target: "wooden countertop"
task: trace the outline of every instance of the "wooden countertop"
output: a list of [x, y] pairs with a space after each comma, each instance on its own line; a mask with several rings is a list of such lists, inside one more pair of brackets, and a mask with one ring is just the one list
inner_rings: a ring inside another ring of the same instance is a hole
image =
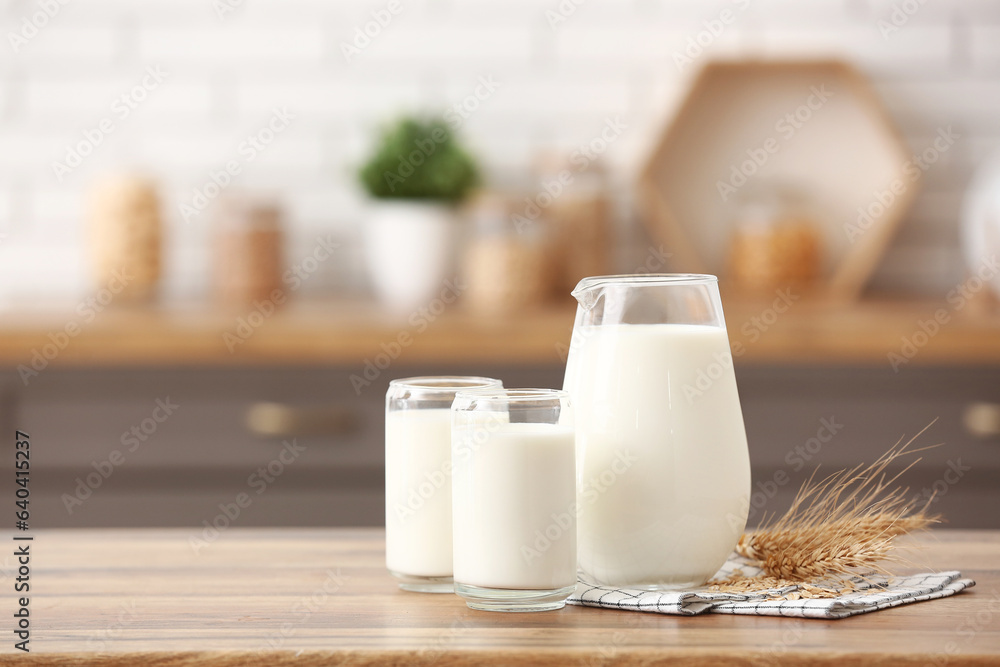
[[750, 665], [841, 665], [863, 660], [881, 665], [1000, 665], [1000, 531], [938, 531], [918, 539], [927, 547], [912, 556], [923, 567], [958, 570], [977, 581], [977, 587], [954, 597], [909, 605], [836, 621], [713, 615], [686, 617], [576, 607], [536, 614], [505, 614], [471, 611], [457, 596], [402, 593], [384, 569], [384, 536], [379, 529], [231, 529], [197, 553], [190, 543], [194, 529], [88, 530], [37, 531], [31, 546], [31, 654], [11, 653], [12, 558], [5, 563], [7, 636], [0, 655], [0, 665], [302, 665], [551, 664], [556, 661], [589, 664]]
[[[400, 363], [490, 362], [558, 365], [564, 363], [573, 321], [573, 302], [502, 317], [481, 317], [458, 304], [433, 311], [393, 316], [370, 304], [342, 301], [293, 303], [266, 317], [250, 310], [228, 312], [203, 306], [109, 307], [100, 312], [72, 307], [42, 310], [21, 307], [4, 311], [0, 317], [0, 367], [16, 368], [19, 364], [54, 367], [116, 367], [174, 365], [313, 365], [376, 362], [379, 354], [397, 355]], [[801, 300], [787, 305], [780, 300], [759, 302], [725, 299], [726, 318], [738, 363], [888, 365], [890, 353], [907, 354], [904, 338], [913, 343], [910, 365], [941, 364], [1000, 364], [1000, 312], [995, 308], [935, 301], [868, 300], [852, 304], [825, 304]], [[935, 313], [946, 323], [934, 325]]]

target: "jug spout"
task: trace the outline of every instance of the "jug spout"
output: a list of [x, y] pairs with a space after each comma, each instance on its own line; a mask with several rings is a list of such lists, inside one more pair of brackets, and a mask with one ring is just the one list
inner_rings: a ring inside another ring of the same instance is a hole
[[596, 303], [601, 291], [600, 287], [596, 285], [584, 286], [586, 280], [580, 282], [575, 289], [571, 292], [572, 296], [576, 299], [580, 307], [585, 311], [590, 311]]
[[611, 286], [625, 282], [631, 277], [628, 276], [594, 276], [582, 278], [571, 293], [576, 299], [581, 309], [585, 312], [591, 311], [598, 303], [601, 298]]

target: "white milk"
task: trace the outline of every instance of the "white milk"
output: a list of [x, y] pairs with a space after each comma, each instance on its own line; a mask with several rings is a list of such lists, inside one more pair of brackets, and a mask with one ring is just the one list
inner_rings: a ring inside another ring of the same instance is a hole
[[386, 561], [388, 569], [398, 573], [429, 577], [451, 577], [452, 570], [451, 457], [451, 409], [423, 409], [389, 412], [386, 417]]
[[725, 561], [745, 527], [750, 489], [750, 472], [746, 438], [726, 331], [715, 327], [672, 324], [624, 325], [577, 328], [570, 353], [564, 389], [569, 390], [575, 403], [579, 500], [578, 553], [580, 568], [599, 583], [648, 587], [680, 587], [697, 585], [710, 578]]
[[[456, 428], [453, 481], [454, 511], [455, 582], [488, 588], [550, 590], [575, 584], [576, 572], [574, 435], [570, 428], [548, 424], [512, 423], [488, 430]], [[479, 432], [485, 437], [471, 443], [462, 433]]]

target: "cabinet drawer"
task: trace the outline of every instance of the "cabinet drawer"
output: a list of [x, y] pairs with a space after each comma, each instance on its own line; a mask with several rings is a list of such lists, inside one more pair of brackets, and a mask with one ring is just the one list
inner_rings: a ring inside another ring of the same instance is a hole
[[836, 469], [873, 461], [902, 437], [909, 438], [933, 422], [932, 426], [913, 444], [917, 447], [937, 446], [918, 453], [921, 468], [943, 468], [949, 460], [958, 458], [994, 475], [1000, 471], [1000, 440], [976, 438], [965, 426], [966, 408], [978, 402], [1000, 402], [1000, 369], [915, 369], [895, 374], [889, 369], [748, 369], [738, 369], [738, 379], [752, 460], [756, 466], [809, 472], [817, 464]]
[[737, 371], [752, 462], [755, 494], [750, 523], [755, 524], [766, 513], [785, 512], [797, 490], [818, 465], [820, 477], [875, 460], [902, 437], [908, 439], [933, 422], [912, 448], [931, 448], [901, 459], [891, 470], [895, 473], [919, 457], [920, 461], [899, 481], [909, 488], [908, 497], [919, 505], [933, 496], [930, 512], [943, 514], [950, 528], [1000, 528], [1000, 518], [993, 510], [1000, 485], [1000, 440], [977, 437], [965, 426], [968, 407], [980, 402], [1000, 403], [1000, 368], [909, 368], [897, 374], [890, 369], [856, 368], [745, 368]]
[[[18, 403], [17, 422], [31, 427], [33, 440], [37, 441], [36, 466], [85, 470], [114, 456], [123, 469], [130, 468], [254, 469], [273, 460], [287, 450], [282, 459], [295, 461], [295, 466], [328, 468], [344, 466], [381, 468], [384, 457], [381, 441], [382, 401], [355, 395], [347, 379], [338, 373], [310, 371], [250, 371], [242, 370], [133, 373], [88, 372], [85, 378], [64, 371], [45, 385], [26, 391]], [[261, 403], [276, 404], [314, 416], [329, 415], [327, 423], [304, 423], [302, 433], [295, 432], [295, 423], [284, 424], [285, 433], [263, 437], [248, 427], [248, 413]], [[283, 444], [285, 440], [296, 442], [293, 448]]]
[[31, 501], [32, 525], [38, 527], [186, 526], [203, 527], [205, 521], [215, 525], [254, 526], [361, 526], [382, 525], [384, 518], [384, 491], [382, 471], [349, 469], [320, 470], [289, 467], [269, 484], [247, 485], [246, 474], [239, 472], [123, 469], [104, 481], [80, 502], [66, 500], [65, 494], [76, 494], [78, 473], [72, 470], [44, 471], [33, 479]]

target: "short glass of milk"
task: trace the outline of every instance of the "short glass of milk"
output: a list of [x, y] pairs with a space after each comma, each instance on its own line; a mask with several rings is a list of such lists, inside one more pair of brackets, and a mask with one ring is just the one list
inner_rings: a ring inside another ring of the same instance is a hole
[[391, 381], [386, 399], [385, 473], [386, 489], [386, 564], [390, 572], [399, 579], [401, 589], [419, 592], [452, 592], [452, 515], [451, 406], [457, 391], [503, 387], [500, 380], [481, 377], [414, 377]]
[[561, 608], [576, 586], [576, 495], [574, 421], [569, 392], [550, 389], [495, 389], [459, 392], [452, 407], [452, 486], [454, 541], [454, 589], [471, 608], [492, 611], [547, 611]]

